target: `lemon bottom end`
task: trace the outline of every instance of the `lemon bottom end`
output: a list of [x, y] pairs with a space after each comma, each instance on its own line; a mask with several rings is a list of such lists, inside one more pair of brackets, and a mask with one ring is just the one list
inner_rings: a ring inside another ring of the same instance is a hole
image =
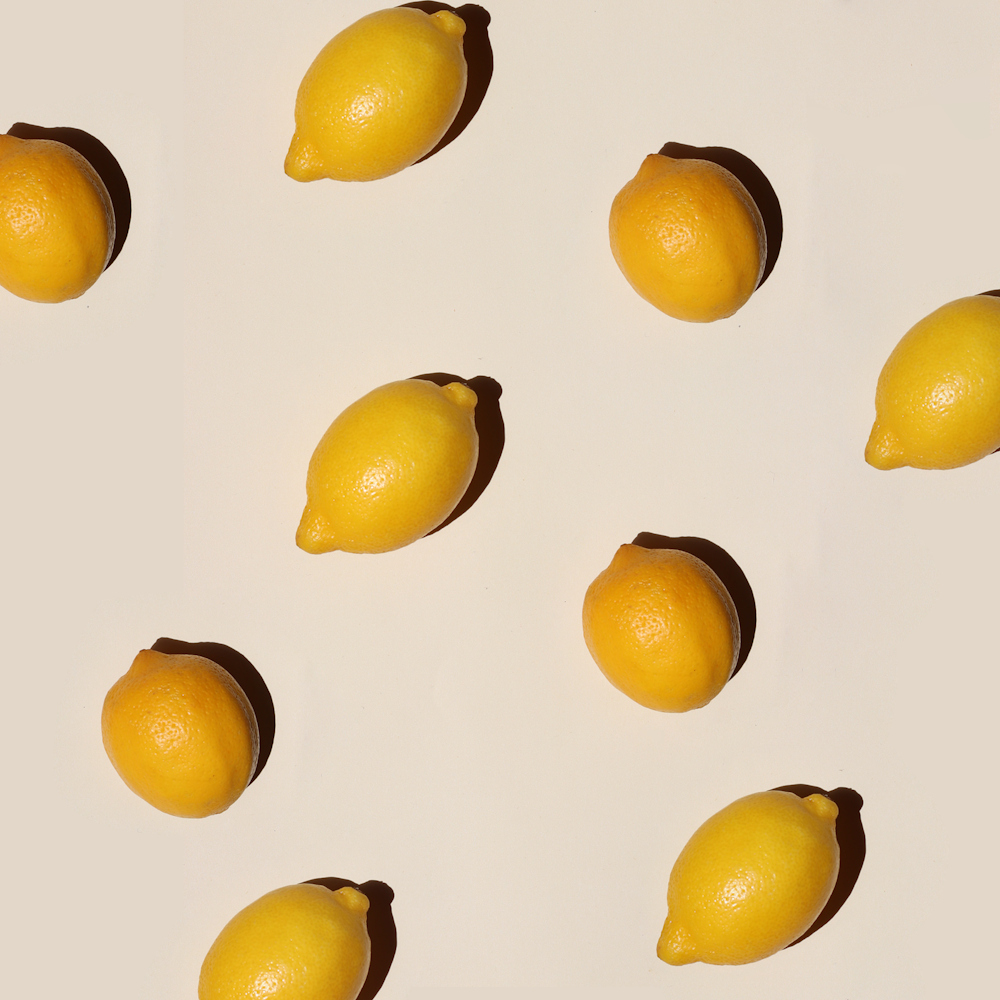
[[674, 923], [668, 915], [665, 922], [657, 944], [656, 952], [659, 959], [670, 965], [677, 966], [690, 964], [698, 960], [695, 943], [686, 929]]
[[318, 151], [313, 144], [305, 141], [296, 132], [293, 136], [284, 164], [284, 170], [287, 176], [299, 182], [309, 182], [325, 177]]
[[865, 461], [870, 465], [878, 470], [885, 471], [901, 467], [906, 464], [903, 453], [895, 434], [885, 428], [876, 420], [873, 426], [870, 437], [865, 449]]
[[334, 551], [338, 548], [332, 537], [332, 530], [327, 520], [317, 513], [307, 504], [303, 512], [295, 537], [296, 545], [305, 552], [312, 554], [322, 554], [327, 552]]

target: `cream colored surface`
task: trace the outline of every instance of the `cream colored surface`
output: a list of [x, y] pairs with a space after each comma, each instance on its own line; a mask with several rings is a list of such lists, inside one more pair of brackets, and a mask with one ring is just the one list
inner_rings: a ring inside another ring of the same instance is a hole
[[[296, 88], [320, 41], [375, 8], [362, 2], [123, 5], [55, 2], [6, 10], [0, 128], [19, 120], [87, 129], [116, 154], [133, 188], [133, 225], [121, 255], [86, 295], [53, 309], [0, 293], [4, 591], [4, 911], [0, 950], [11, 995], [120, 1000], [193, 998], [206, 949], [233, 914], [274, 887], [325, 876], [389, 883], [400, 944], [379, 1000], [770, 1000], [809, 992], [810, 1000], [987, 996], [995, 979], [995, 839], [997, 525], [1000, 459], [941, 473], [872, 470], [862, 459], [878, 372], [902, 331], [946, 301], [998, 287], [1000, 112], [993, 96], [1000, 14], [993, 0], [897, 5], [822, 0], [676, 5], [488, 2], [496, 70], [481, 110], [458, 140], [430, 159], [374, 184], [296, 184], [282, 173]], [[430, 539], [378, 557], [308, 556], [293, 545], [306, 465], [320, 432], [343, 404], [386, 382], [434, 371], [498, 379], [508, 442], [492, 482], [470, 510]], [[869, 852], [857, 886], [835, 919], [800, 945], [752, 966], [668, 968], [654, 956], [672, 862], [703, 818], [750, 791], [798, 782], [858, 789]], [[102, 750], [98, 719], [110, 678], [160, 635], [226, 643], [247, 655], [268, 683], [278, 717], [273, 753], [258, 779], [227, 813], [194, 823], [161, 814], [125, 790]], [[607, 206], [642, 158], [669, 140], [734, 147], [758, 163], [780, 198], [786, 230], [776, 269], [739, 314], [705, 328], [671, 320], [642, 301], [621, 277], [607, 248]], [[707, 537], [730, 552], [751, 582], [760, 617], [750, 658], [711, 707], [677, 717], [651, 712], [619, 695], [594, 668], [580, 633], [580, 602], [597, 568], [640, 531]], [[52, 73], [37, 75], [39, 37]]]

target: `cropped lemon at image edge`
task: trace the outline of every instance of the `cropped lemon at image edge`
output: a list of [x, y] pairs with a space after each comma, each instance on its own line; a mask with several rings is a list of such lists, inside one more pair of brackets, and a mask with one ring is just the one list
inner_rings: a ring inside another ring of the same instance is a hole
[[271, 891], [244, 908], [229, 921], [212, 944], [202, 964], [198, 985], [197, 1000], [356, 1000], [365, 983], [371, 961], [372, 948], [367, 926], [369, 898], [350, 885], [334, 890], [312, 883], [300, 883]]
[[49, 139], [24, 139], [8, 134], [0, 136], [0, 285], [21, 298], [40, 303], [59, 303], [79, 297], [98, 280], [111, 258], [115, 243], [116, 221], [111, 196], [97, 171], [79, 152], [64, 143]]
[[459, 381], [440, 386], [424, 379], [405, 379], [376, 388], [349, 406], [331, 424], [316, 447], [309, 462], [306, 479], [307, 499], [296, 534], [296, 545], [313, 555], [337, 550], [356, 553], [383, 553], [407, 546], [439, 527], [459, 504], [475, 473], [479, 454], [479, 437], [474, 417], [479, 397], [470, 387]]
[[129, 669], [108, 691], [102, 708], [101, 729], [106, 754], [122, 780], [137, 795], [164, 813], [185, 818], [201, 818], [225, 811], [242, 795], [254, 775], [260, 751], [260, 733], [254, 709], [240, 685], [225, 669], [205, 657], [187, 654], [169, 654], [146, 648], [137, 655]]
[[878, 378], [875, 399], [876, 418], [865, 450], [865, 461], [882, 471], [908, 466], [920, 469], [952, 469], [972, 464], [1000, 449], [1000, 296], [981, 294], [950, 301], [915, 324], [894, 347]]
[[298, 181], [306, 182], [324, 178], [346, 181], [373, 181], [397, 173], [429, 154], [443, 137], [460, 111], [467, 87], [468, 69], [463, 50], [464, 20], [446, 9], [430, 14], [414, 8], [396, 7], [367, 15], [337, 34], [317, 55], [300, 84], [295, 103], [295, 130], [285, 161], [285, 174]]

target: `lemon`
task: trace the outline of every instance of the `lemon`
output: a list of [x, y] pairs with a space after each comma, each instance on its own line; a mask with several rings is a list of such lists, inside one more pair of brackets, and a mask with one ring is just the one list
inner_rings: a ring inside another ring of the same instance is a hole
[[479, 442], [474, 416], [477, 397], [474, 391], [458, 381], [442, 387], [426, 380], [408, 379], [377, 388], [347, 408], [326, 431], [310, 461], [307, 476], [307, 501], [296, 536], [297, 546], [313, 554], [336, 550], [371, 553], [388, 551], [410, 544], [440, 525], [456, 507], [470, 483], [476, 467]]
[[838, 806], [824, 795], [814, 794], [803, 799], [786, 791], [768, 791], [741, 798], [707, 820], [690, 839], [672, 868], [668, 889], [668, 914], [657, 947], [657, 957], [674, 966], [699, 961], [711, 964], [743, 964], [763, 959], [787, 946], [807, 931], [823, 909], [835, 886], [839, 869], [840, 852], [835, 830]]
[[114, 213], [108, 190], [89, 162], [72, 148], [60, 142], [44, 139], [22, 139], [9, 135], [0, 135], [0, 284], [19, 297], [37, 302], [58, 303], [81, 295], [96, 282], [110, 259], [115, 239]]
[[252, 707], [238, 683], [222, 668], [204, 657], [144, 650], [137, 655], [128, 672], [115, 683], [106, 696], [102, 714], [102, 732], [105, 749], [116, 770], [131, 790], [160, 810], [178, 817], [202, 817], [224, 811], [242, 794], [253, 774], [259, 751], [259, 730]]
[[467, 84], [467, 66], [463, 51], [464, 21], [446, 9], [429, 15], [417, 9], [400, 7], [369, 14], [336, 35], [319, 53], [300, 84], [295, 107], [295, 132], [285, 162], [285, 172], [296, 181], [310, 181], [325, 177], [347, 181], [368, 181], [394, 174], [429, 153], [445, 134], [461, 107]]
[[748, 301], [762, 276], [767, 256], [765, 227], [759, 209], [741, 182], [728, 170], [710, 161], [695, 159], [675, 159], [658, 153], [647, 156], [636, 175], [618, 194], [612, 204], [609, 226], [611, 249], [620, 270], [639, 295], [670, 316], [686, 321], [708, 322], [730, 316]]
[[876, 418], [865, 452], [865, 460], [877, 469], [886, 470], [904, 466], [926, 469], [948, 469], [970, 464], [1000, 448], [1000, 297], [977, 295], [950, 302], [923, 319], [907, 332], [891, 353], [879, 377], [875, 397]]
[[197, 1000], [355, 1000], [363, 986], [369, 968], [371, 947], [365, 919], [369, 904], [366, 896], [350, 886], [333, 891], [319, 885], [306, 883], [273, 890], [239, 912], [222, 930], [202, 963]]
[[704, 706], [720, 692], [734, 671], [740, 649], [740, 627], [734, 603], [722, 582], [706, 563], [687, 552], [671, 549], [649, 549], [633, 544], [621, 545], [610, 564], [588, 587], [583, 608], [583, 627], [586, 644], [598, 666], [612, 684], [642, 706], [665, 712], [682, 712]]

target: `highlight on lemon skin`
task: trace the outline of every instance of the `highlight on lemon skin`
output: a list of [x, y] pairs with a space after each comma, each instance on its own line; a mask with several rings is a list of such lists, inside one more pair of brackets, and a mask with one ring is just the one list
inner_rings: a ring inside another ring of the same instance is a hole
[[677, 159], [661, 154], [649, 154], [636, 175], [615, 197], [610, 213], [609, 234], [613, 257], [625, 277], [638, 294], [667, 315], [690, 322], [710, 322], [731, 316], [747, 302], [762, 278], [767, 256], [766, 230], [759, 209], [745, 187], [731, 172], [711, 161], [696, 159]]
[[306, 883], [280, 888], [264, 895], [235, 915], [221, 931], [203, 961], [199, 979], [198, 1000], [356, 1000], [363, 986], [370, 966], [371, 945], [367, 928], [368, 897], [350, 886], [333, 891], [317, 884]]
[[146, 649], [137, 655], [128, 672], [113, 685], [105, 699], [102, 712], [102, 736], [106, 753], [121, 778], [130, 789], [159, 810], [179, 817], [198, 818], [223, 812], [237, 800], [252, 778], [259, 754], [260, 740], [257, 719], [243, 690], [226, 670], [204, 657], [186, 654], [166, 654]]
[[97, 281], [111, 257], [115, 240], [115, 218], [110, 196], [100, 176], [83, 156], [66, 144], [48, 139], [23, 139], [9, 135], [0, 135], [0, 285], [20, 297], [34, 302], [55, 303], [79, 297]]
[[317, 445], [309, 464], [306, 482], [307, 500], [296, 535], [296, 545], [313, 555], [336, 550], [358, 553], [386, 552], [408, 545], [434, 530], [453, 512], [471, 482], [479, 455], [479, 439], [475, 424], [476, 392], [459, 381], [441, 387], [427, 380], [409, 379], [382, 385], [351, 405], [336, 418]]
[[464, 20], [446, 9], [430, 15], [413, 8], [398, 7], [369, 14], [336, 35], [317, 56], [300, 84], [295, 107], [295, 131], [285, 162], [285, 173], [302, 182], [325, 178], [347, 181], [368, 181], [386, 177], [411, 165], [435, 148], [456, 117], [464, 99], [468, 72], [463, 49]]
[[734, 602], [724, 584], [708, 565], [690, 553], [674, 549], [650, 549], [629, 543], [618, 549], [610, 565], [594, 580], [586, 592], [583, 609], [584, 638], [591, 655], [608, 680], [631, 699], [648, 708], [664, 712], [684, 712], [704, 706], [720, 693], [735, 669], [740, 649], [740, 625]]
[[913, 326], [894, 348], [880, 374], [875, 397], [876, 418], [865, 452], [865, 460], [876, 469], [887, 470], [905, 466], [924, 469], [949, 469], [971, 464], [1000, 448], [1000, 298], [990, 295], [978, 295], [959, 299], [942, 306]]
[[719, 965], [747, 964], [771, 956], [802, 936], [821, 913], [836, 886], [841, 854], [836, 835], [837, 805], [825, 795], [815, 794], [803, 798], [786, 791], [768, 791], [740, 798], [710, 818], [694, 833], [674, 864], [668, 884], [668, 913], [657, 946], [657, 956], [669, 965], [682, 965], [697, 961]]

